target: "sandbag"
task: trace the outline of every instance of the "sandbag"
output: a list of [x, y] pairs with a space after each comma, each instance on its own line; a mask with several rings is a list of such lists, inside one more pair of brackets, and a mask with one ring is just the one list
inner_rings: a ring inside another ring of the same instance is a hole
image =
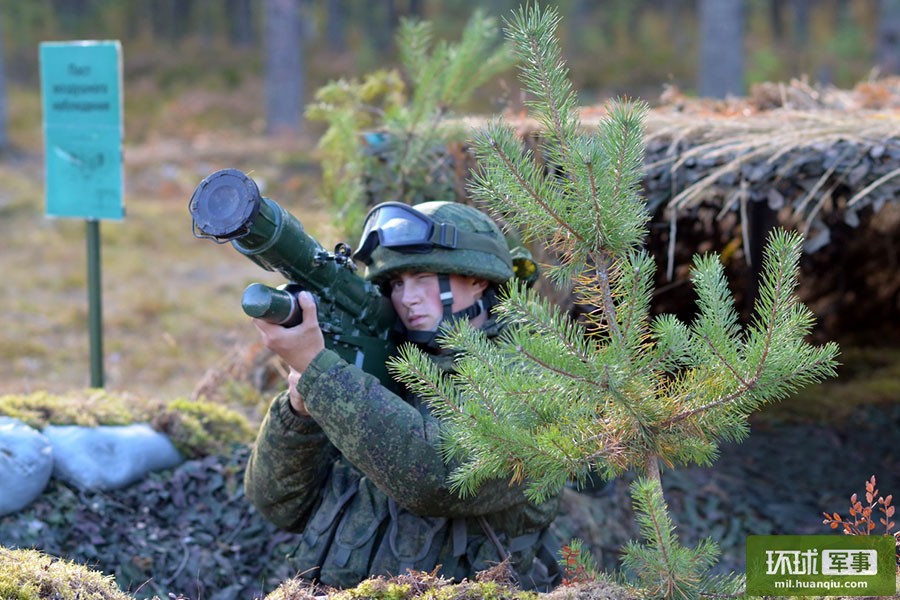
[[53, 472], [53, 454], [52, 447], [48, 439], [38, 431], [30, 427], [21, 421], [10, 417], [0, 416], [0, 483], [0, 516], [16, 512], [26, 507], [41, 494], [46, 487]]
[[53, 476], [80, 489], [93, 490], [112, 490], [121, 488], [140, 480], [153, 471], [172, 468], [181, 463], [183, 458], [167, 437], [146, 424], [133, 424], [125, 426], [104, 426], [92, 427], [70, 426], [47, 426], [43, 432], [52, 444], [55, 458]]

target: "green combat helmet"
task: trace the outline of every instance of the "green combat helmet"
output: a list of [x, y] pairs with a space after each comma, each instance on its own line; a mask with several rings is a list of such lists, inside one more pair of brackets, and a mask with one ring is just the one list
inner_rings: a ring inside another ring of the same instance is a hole
[[366, 265], [364, 277], [376, 283], [385, 283], [392, 275], [405, 271], [422, 271], [480, 277], [496, 284], [506, 283], [513, 275], [512, 257], [505, 238], [495, 223], [485, 214], [471, 206], [455, 202], [431, 201], [411, 207], [402, 203], [386, 202], [373, 207], [366, 219], [359, 247], [354, 257]]
[[[353, 258], [366, 265], [365, 278], [379, 285], [386, 284], [393, 275], [406, 271], [432, 272], [437, 274], [443, 311], [442, 323], [446, 324], [458, 319], [471, 319], [491, 309], [496, 302], [496, 288], [514, 277], [513, 260], [507, 241], [496, 224], [485, 214], [471, 206], [455, 202], [431, 201], [411, 206], [397, 202], [386, 202], [372, 208], [366, 218], [359, 247]], [[449, 278], [452, 274], [482, 278], [493, 284], [476, 303], [456, 312], [452, 311], [453, 297]], [[407, 331], [399, 326], [408, 340], [427, 347], [433, 347], [438, 332]]]

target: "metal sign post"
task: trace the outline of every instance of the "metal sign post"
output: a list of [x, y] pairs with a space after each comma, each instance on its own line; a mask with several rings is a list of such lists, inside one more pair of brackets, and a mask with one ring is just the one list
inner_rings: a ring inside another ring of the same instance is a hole
[[124, 216], [122, 154], [123, 109], [121, 44], [117, 41], [76, 41], [72, 42], [45, 42], [40, 44], [40, 70], [44, 126], [46, 201], [46, 215], [52, 217], [77, 217], [86, 219], [90, 350], [92, 387], [103, 387], [102, 317], [99, 219], [121, 220]]
[[88, 321], [90, 352], [91, 387], [102, 388], [104, 384], [103, 355], [101, 266], [100, 253], [101, 246], [100, 235], [100, 222], [96, 219], [87, 219], [86, 224], [88, 287]]

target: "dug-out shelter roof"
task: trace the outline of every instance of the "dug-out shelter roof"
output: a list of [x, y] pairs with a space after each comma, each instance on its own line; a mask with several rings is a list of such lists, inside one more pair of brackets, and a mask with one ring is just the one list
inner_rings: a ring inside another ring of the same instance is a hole
[[[830, 339], [845, 339], [847, 335], [900, 338], [900, 275], [898, 249], [900, 235], [900, 78], [861, 83], [851, 90], [811, 86], [799, 80], [786, 84], [767, 83], [755, 86], [748, 97], [717, 101], [691, 99], [669, 88], [647, 118], [643, 193], [652, 216], [648, 243], [659, 268], [656, 304], [659, 311], [688, 313], [693, 300], [687, 280], [691, 258], [696, 252], [719, 251], [731, 278], [736, 299], [747, 315], [752, 303], [765, 238], [774, 226], [799, 230], [806, 236], [799, 294], [819, 318], [818, 335]], [[538, 123], [523, 116], [507, 115], [503, 119], [514, 126], [527, 145], [539, 156], [542, 138]], [[581, 108], [582, 127], [590, 133], [605, 114], [604, 106]], [[456, 148], [457, 173], [466, 173], [459, 165], [475, 166], [467, 147]], [[466, 125], [477, 129], [483, 122], [470, 118]]]

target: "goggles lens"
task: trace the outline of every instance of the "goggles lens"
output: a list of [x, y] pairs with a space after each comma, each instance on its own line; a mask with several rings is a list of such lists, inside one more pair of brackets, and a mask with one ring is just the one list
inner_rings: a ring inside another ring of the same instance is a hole
[[429, 252], [433, 246], [431, 239], [435, 223], [431, 218], [404, 204], [391, 202], [377, 205], [369, 213], [364, 224], [359, 246], [354, 258], [368, 265], [372, 253], [379, 245], [388, 248], [401, 248], [406, 252]]

